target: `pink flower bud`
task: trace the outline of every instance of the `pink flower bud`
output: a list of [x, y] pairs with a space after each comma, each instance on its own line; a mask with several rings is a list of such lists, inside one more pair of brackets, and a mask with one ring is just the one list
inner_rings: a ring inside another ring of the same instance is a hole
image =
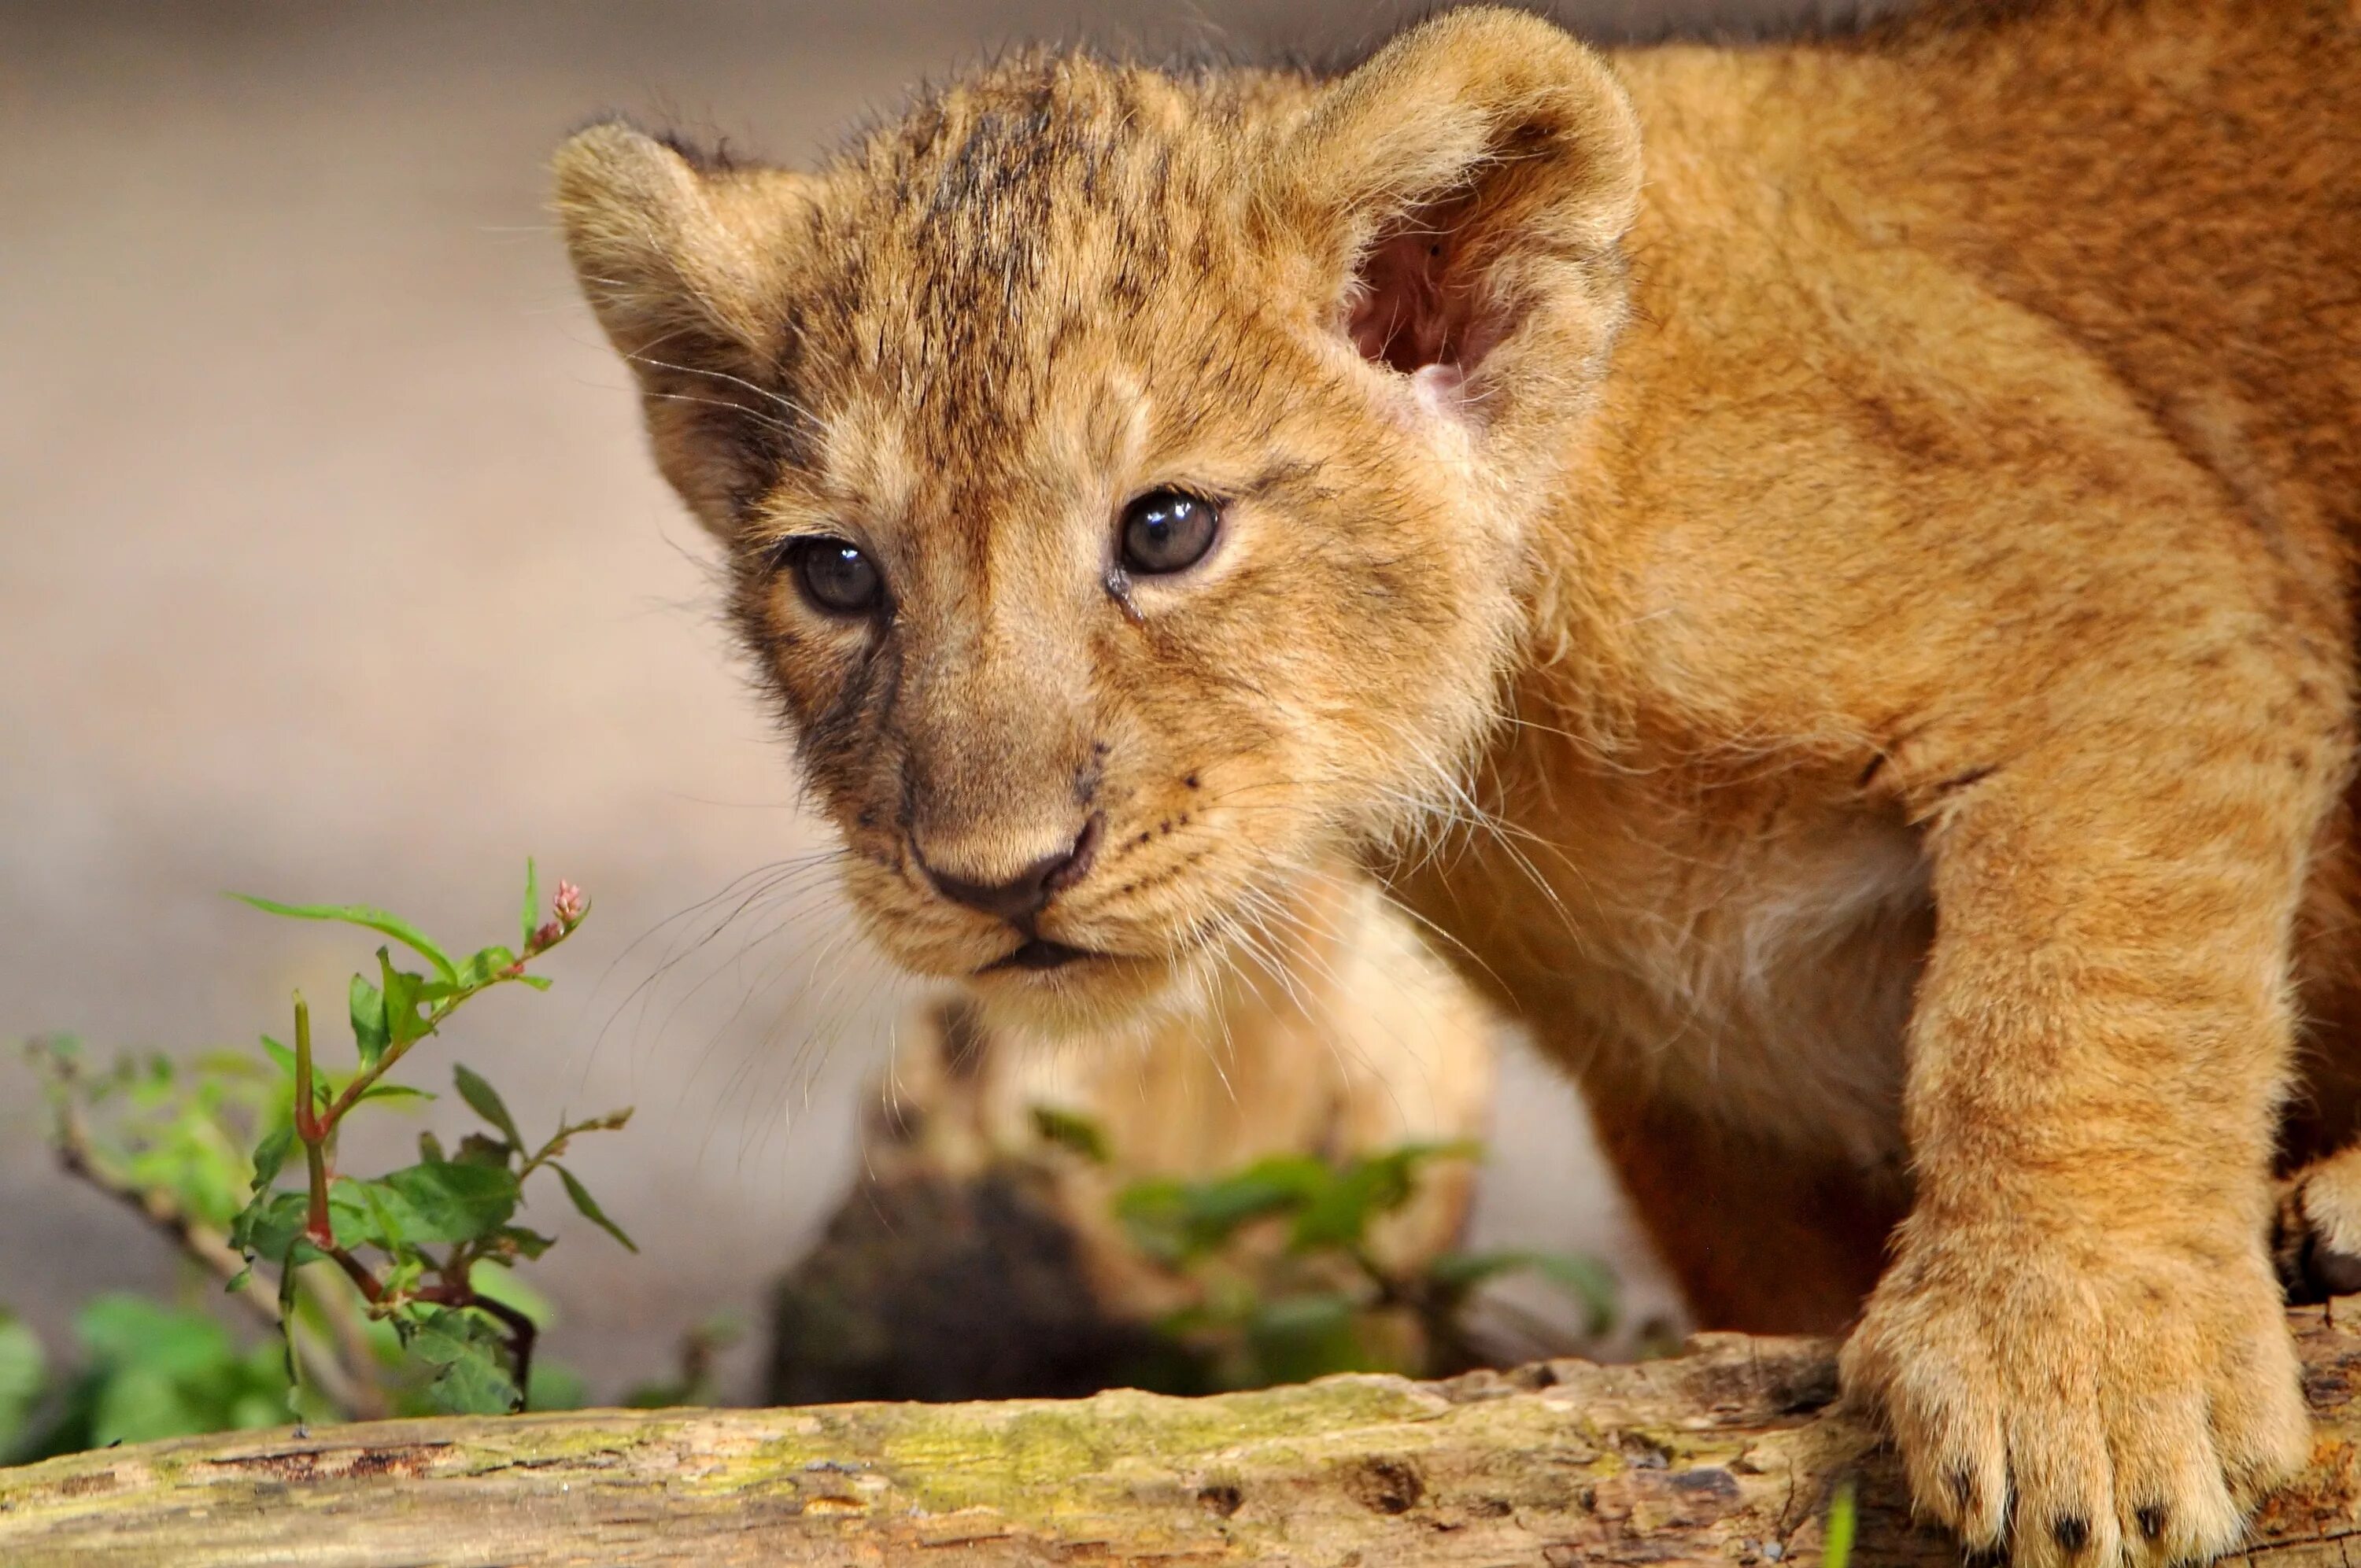
[[588, 910], [588, 900], [582, 890], [570, 881], [560, 880], [553, 903], [553, 913], [566, 930], [570, 930], [582, 920]]
[[566, 933], [558, 921], [553, 920], [545, 923], [535, 930], [531, 940], [531, 950], [536, 952], [545, 948], [559, 939]]

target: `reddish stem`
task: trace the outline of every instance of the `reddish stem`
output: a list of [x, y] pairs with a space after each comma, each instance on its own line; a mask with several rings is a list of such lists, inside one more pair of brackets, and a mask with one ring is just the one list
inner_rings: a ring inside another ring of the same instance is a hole
[[365, 1299], [373, 1304], [382, 1299], [383, 1288], [373, 1274], [346, 1250], [331, 1245], [324, 1250], [327, 1256], [337, 1263]]
[[324, 1146], [332, 1124], [324, 1124], [317, 1113], [314, 1100], [313, 1051], [308, 1004], [299, 991], [294, 997], [295, 1039], [295, 1091], [294, 1121], [296, 1135], [304, 1146], [307, 1172], [308, 1200], [305, 1228], [306, 1239], [324, 1252], [335, 1252], [333, 1224], [328, 1205], [328, 1178]]

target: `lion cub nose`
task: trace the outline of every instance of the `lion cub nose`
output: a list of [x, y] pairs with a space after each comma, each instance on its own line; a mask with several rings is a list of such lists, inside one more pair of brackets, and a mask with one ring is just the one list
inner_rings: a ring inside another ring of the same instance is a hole
[[1103, 814], [1093, 814], [1070, 847], [1032, 862], [1012, 879], [996, 883], [967, 879], [928, 863], [922, 852], [918, 861], [934, 885], [948, 899], [1015, 925], [1027, 926], [1057, 893], [1078, 883], [1093, 863], [1103, 825]]

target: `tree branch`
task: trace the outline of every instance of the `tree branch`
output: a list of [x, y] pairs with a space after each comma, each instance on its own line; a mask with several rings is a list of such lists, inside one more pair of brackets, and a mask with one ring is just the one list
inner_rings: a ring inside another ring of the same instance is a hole
[[[1958, 1552], [1940, 1533], [1910, 1526], [1897, 1467], [1859, 1421], [1834, 1407], [1832, 1357], [1826, 1343], [1715, 1335], [1672, 1361], [1606, 1367], [1574, 1361], [1428, 1384], [1373, 1376], [1190, 1401], [1119, 1391], [1072, 1402], [815, 1407], [761, 1411], [609, 1411], [378, 1423], [313, 1432], [237, 1433], [70, 1456], [0, 1475], [0, 1562], [27, 1568], [414, 1563], [940, 1564], [1194, 1563], [1428, 1565], [1817, 1563], [1828, 1497], [1842, 1479], [1858, 1479], [1861, 1564], [1952, 1566]], [[2245, 1563], [2255, 1568], [2338, 1563], [2361, 1497], [2361, 1333], [2336, 1324], [2333, 1308], [2293, 1311], [2318, 1429], [2311, 1470], [2264, 1508]]]

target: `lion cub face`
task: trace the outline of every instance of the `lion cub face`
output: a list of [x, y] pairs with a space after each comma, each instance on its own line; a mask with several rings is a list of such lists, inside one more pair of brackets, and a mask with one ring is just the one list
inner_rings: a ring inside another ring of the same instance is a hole
[[1461, 13], [1414, 32], [1333, 85], [1246, 74], [1186, 81], [1071, 56], [1009, 64], [936, 96], [818, 176], [721, 164], [609, 124], [581, 133], [559, 157], [559, 206], [585, 291], [639, 379], [660, 466], [729, 551], [736, 625], [785, 708], [811, 790], [844, 832], [849, 892], [876, 939], [915, 971], [961, 978], [1042, 1022], [1106, 1022], [1224, 955], [1269, 958], [1281, 890], [1324, 857], [1396, 839], [1447, 809], [1517, 635], [1522, 534], [1601, 369], [1621, 308], [1616, 241], [1631, 217], [1637, 152], [1628, 108], [1601, 66], [1554, 27], [1507, 13]]

